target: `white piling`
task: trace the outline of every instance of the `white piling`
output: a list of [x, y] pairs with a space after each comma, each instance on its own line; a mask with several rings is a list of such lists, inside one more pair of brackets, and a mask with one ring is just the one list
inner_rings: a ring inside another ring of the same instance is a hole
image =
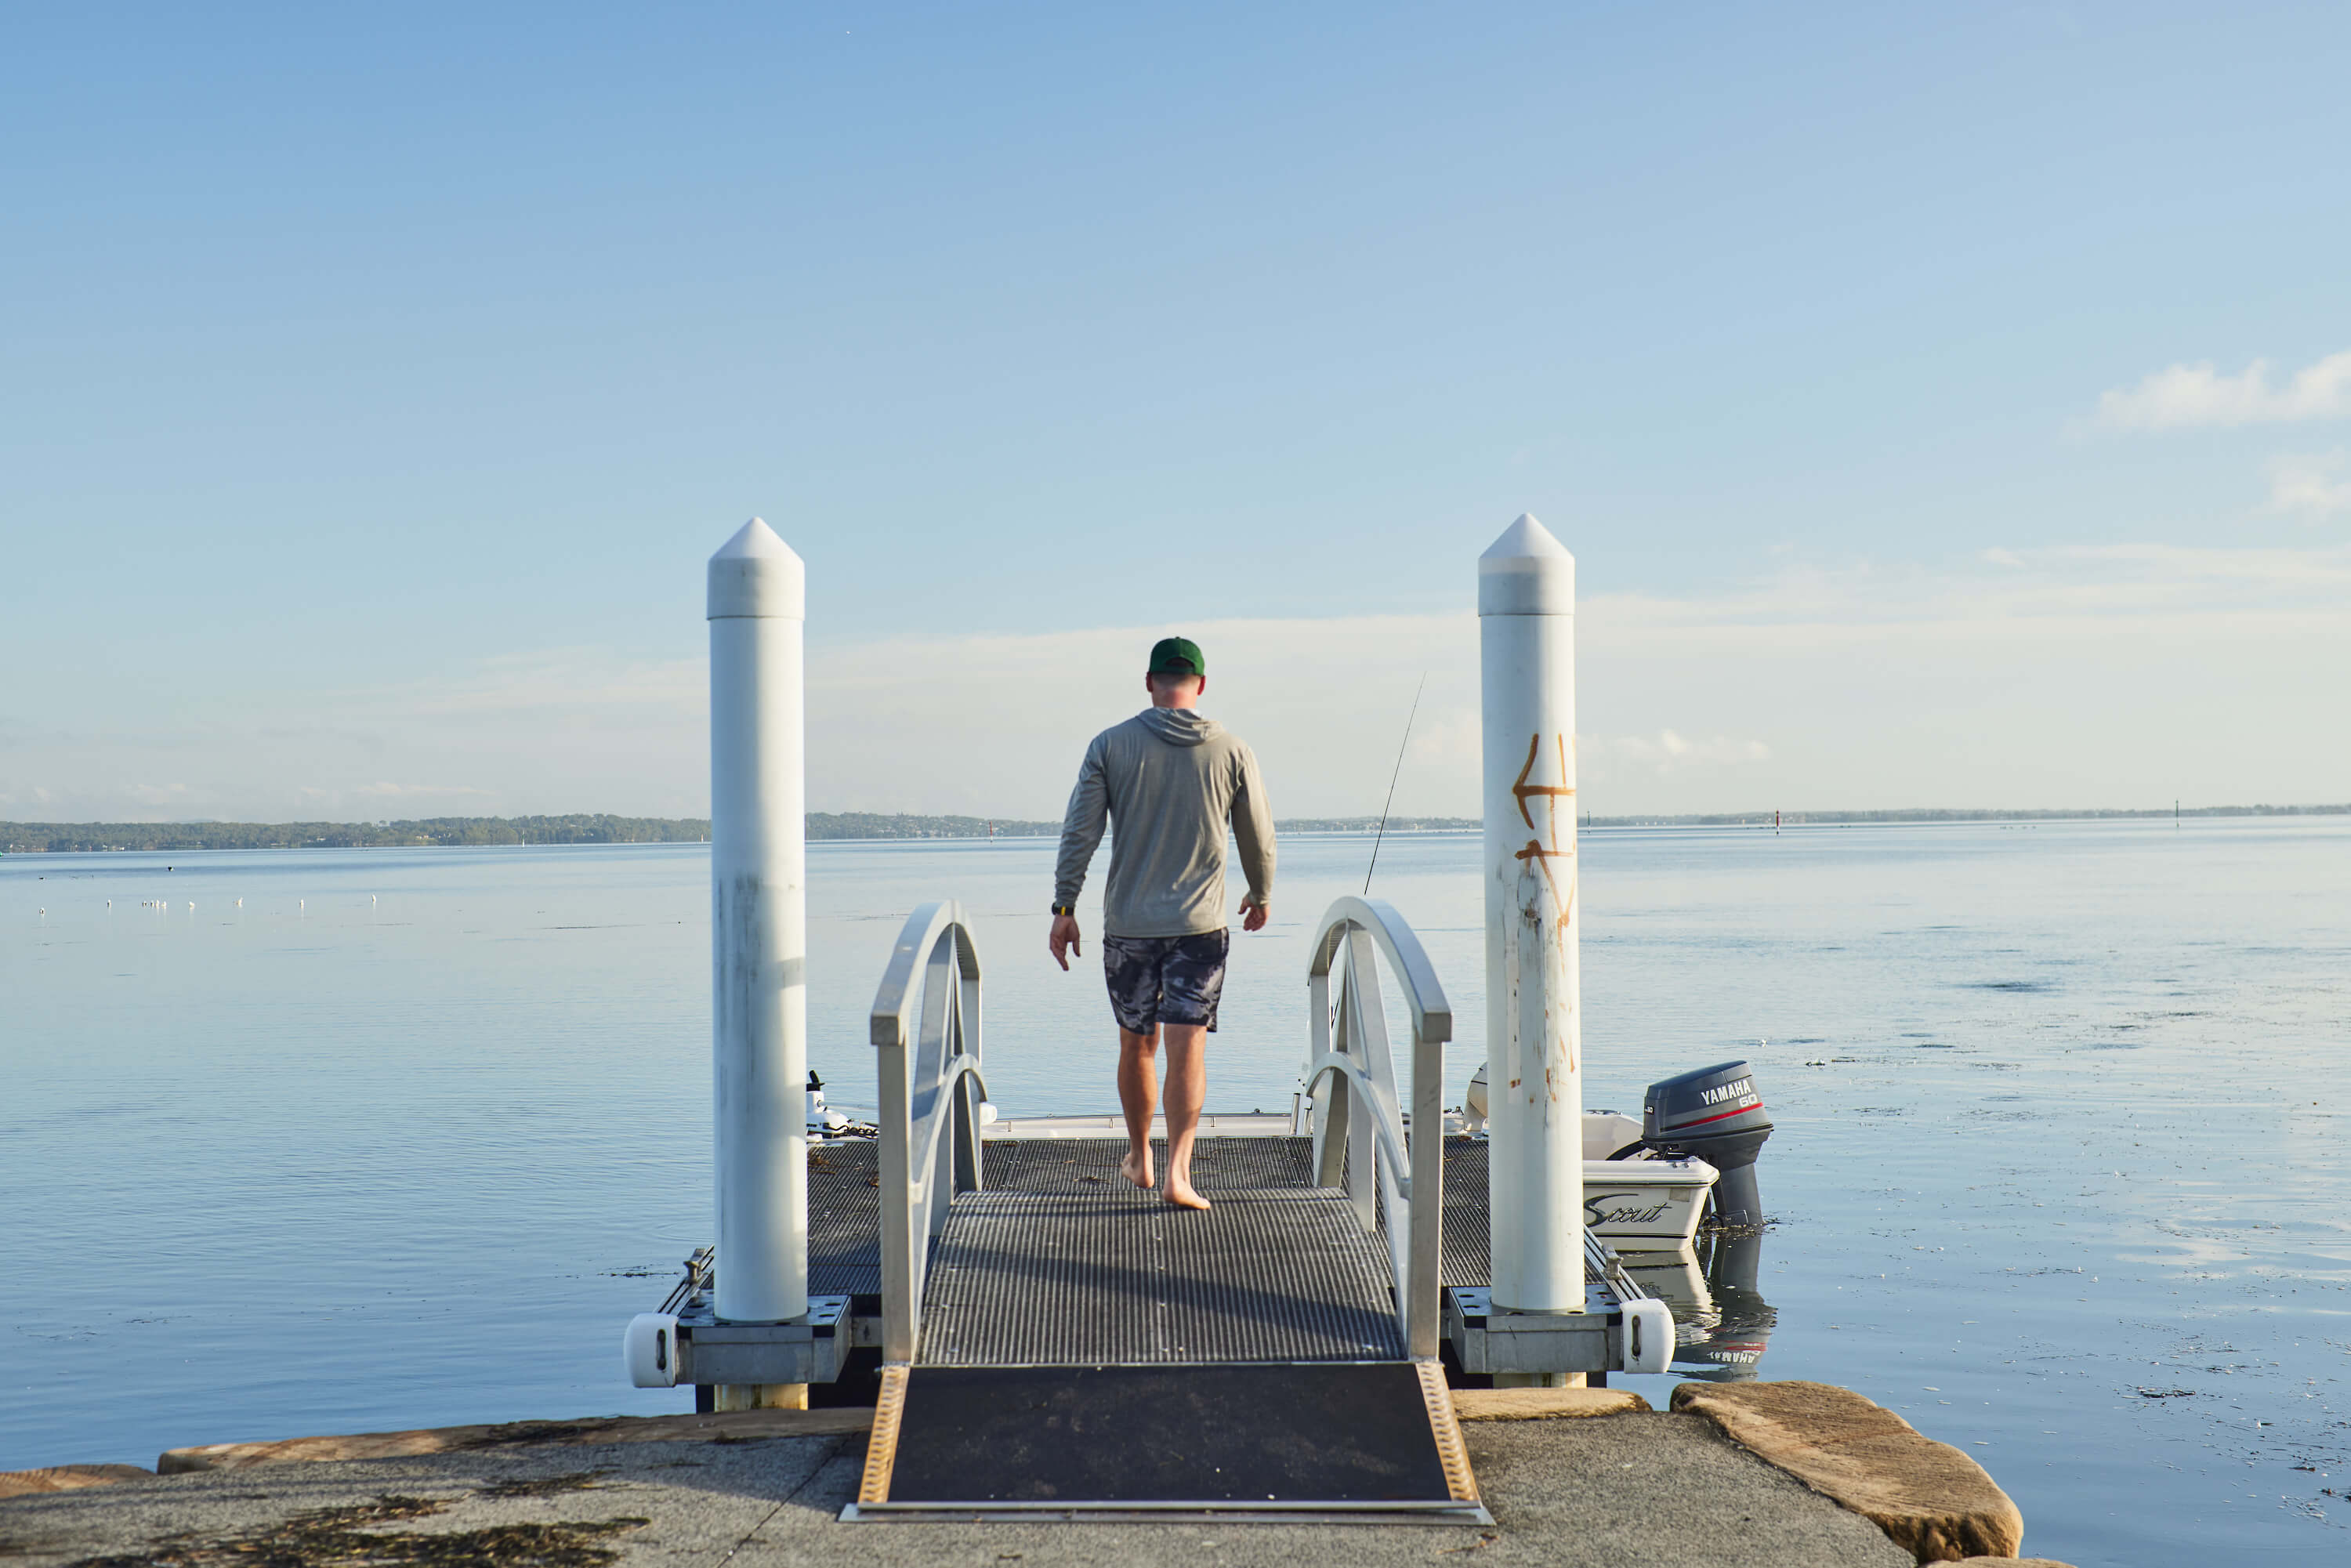
[[711, 831], [717, 1317], [735, 1322], [779, 1322], [807, 1313], [805, 886], [803, 694], [804, 568], [799, 557], [760, 519], [752, 518], [709, 560], [707, 584], [711, 689]]
[[1534, 517], [1522, 514], [1479, 559], [1487, 951], [1487, 982], [1492, 1303], [1505, 1312], [1566, 1312], [1583, 1309], [1580, 1049], [1580, 982], [1576, 896], [1573, 558]]

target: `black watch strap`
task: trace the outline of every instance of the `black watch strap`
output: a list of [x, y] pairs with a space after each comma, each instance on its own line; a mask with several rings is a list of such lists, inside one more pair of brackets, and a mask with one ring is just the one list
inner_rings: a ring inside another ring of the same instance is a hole
[[1074, 904], [1052, 904], [1050, 912], [1053, 915], [1060, 916], [1066, 915], [1074, 917], [1076, 911]]

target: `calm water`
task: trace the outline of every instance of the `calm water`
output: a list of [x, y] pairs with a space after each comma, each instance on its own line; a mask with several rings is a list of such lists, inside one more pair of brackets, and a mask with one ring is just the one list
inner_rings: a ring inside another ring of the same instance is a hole
[[[1762, 1245], [1763, 1374], [1854, 1385], [1982, 1459], [2024, 1510], [2028, 1549], [2084, 1564], [2341, 1561], [2351, 1542], [2351, 1198], [2345, 1041], [2351, 1037], [2351, 821], [2201, 823], [1595, 833], [1585, 838], [1587, 1104], [1634, 1109], [1650, 1078], [1748, 1055], [1779, 1124], [1761, 1170], [1776, 1226]], [[0, 870], [0, 1466], [152, 1458], [169, 1445], [687, 1406], [687, 1395], [622, 1386], [616, 1345], [625, 1318], [657, 1304], [685, 1252], [708, 1239], [706, 862], [701, 845], [613, 848], [6, 857]], [[872, 1100], [862, 1016], [899, 920], [923, 897], [956, 895], [977, 916], [987, 973], [989, 1081], [1008, 1113], [1113, 1109], [1098, 970], [1061, 975], [1043, 953], [1050, 843], [818, 845], [811, 855], [811, 1058], [842, 1103]], [[1237, 941], [1210, 1104], [1286, 1109], [1301, 1051], [1304, 927], [1363, 874], [1364, 840], [1287, 841], [1276, 929]], [[1474, 840], [1391, 839], [1375, 885], [1419, 927], [1463, 1020], [1449, 1093], [1482, 1056]], [[1669, 1379], [1632, 1380], [1662, 1405]]]

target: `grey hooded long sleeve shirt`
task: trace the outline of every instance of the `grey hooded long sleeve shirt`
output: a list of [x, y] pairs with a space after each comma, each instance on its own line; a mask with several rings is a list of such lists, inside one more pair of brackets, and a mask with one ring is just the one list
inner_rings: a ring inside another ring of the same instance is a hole
[[1251, 898], [1261, 904], [1269, 899], [1275, 864], [1274, 831], [1257, 761], [1246, 743], [1194, 710], [1152, 708], [1098, 735], [1089, 745], [1066, 813], [1056, 869], [1054, 904], [1074, 906], [1107, 822], [1113, 835], [1105, 897], [1105, 934], [1123, 937], [1162, 937], [1224, 930], [1228, 925], [1224, 882], [1228, 823], [1234, 837]]

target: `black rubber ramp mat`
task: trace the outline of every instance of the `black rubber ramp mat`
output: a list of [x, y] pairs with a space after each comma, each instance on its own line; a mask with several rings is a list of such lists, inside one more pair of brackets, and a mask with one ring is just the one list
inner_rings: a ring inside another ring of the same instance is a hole
[[1441, 1372], [1433, 1363], [1382, 1362], [1156, 1366], [888, 1367], [855, 1518], [946, 1513], [1102, 1518], [1105, 1512], [1290, 1517], [1304, 1513], [1388, 1519], [1417, 1516], [1446, 1523], [1482, 1515]]

